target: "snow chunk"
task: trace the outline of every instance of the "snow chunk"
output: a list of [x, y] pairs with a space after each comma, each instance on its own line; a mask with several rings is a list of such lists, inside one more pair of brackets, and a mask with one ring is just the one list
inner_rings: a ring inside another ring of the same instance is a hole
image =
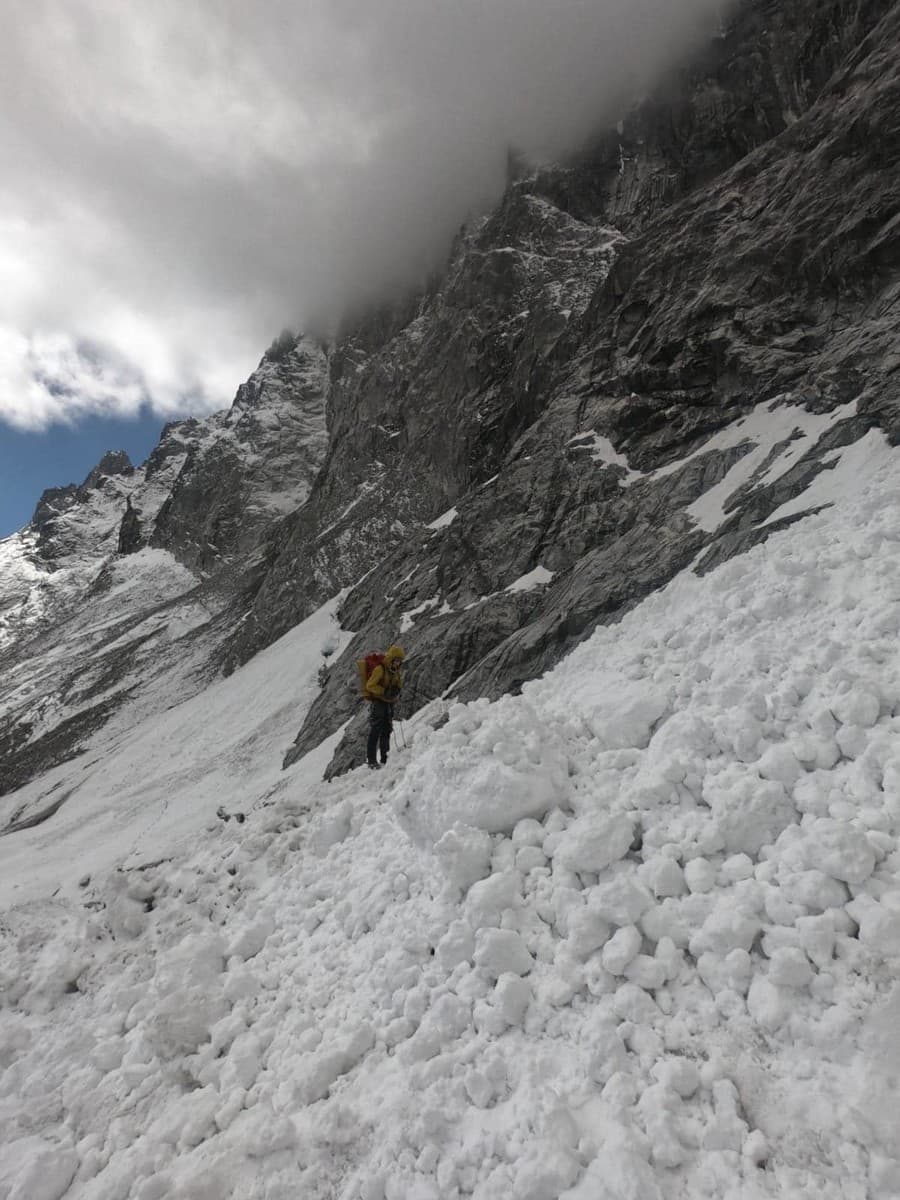
[[456, 507], [451, 507], [433, 521], [425, 526], [426, 528], [435, 531], [445, 528], [452, 524], [458, 516], [458, 511]]
[[761, 929], [761, 924], [757, 919], [744, 913], [729, 903], [722, 903], [713, 909], [698, 932], [690, 939], [689, 948], [692, 955], [698, 957], [707, 950], [722, 956], [737, 948], [749, 951], [757, 935]]
[[478, 881], [469, 890], [466, 901], [466, 910], [473, 928], [499, 925], [504, 912], [515, 907], [520, 903], [522, 892], [522, 877], [518, 871], [511, 870], [503, 872], [496, 872], [486, 879]]
[[748, 1011], [757, 1024], [770, 1031], [776, 1031], [787, 1019], [789, 1009], [785, 994], [775, 985], [763, 976], [757, 975], [753, 980], [748, 991], [747, 1002]]
[[539, 565], [531, 571], [521, 576], [503, 590], [509, 593], [516, 593], [532, 591], [549, 583], [554, 577], [554, 573]]
[[436, 842], [434, 850], [442, 869], [450, 884], [463, 891], [489, 873], [492, 848], [492, 837], [485, 831], [456, 821], [451, 828]]
[[606, 749], [647, 748], [654, 728], [669, 711], [669, 699], [667, 694], [632, 685], [623, 687], [617, 695], [600, 697], [584, 714], [585, 718], [601, 745]]
[[836, 697], [830, 707], [835, 716], [844, 725], [856, 726], [866, 729], [875, 725], [878, 720], [880, 712], [880, 700], [876, 693], [858, 685]]
[[804, 825], [799, 837], [779, 840], [779, 847], [787, 839], [787, 847], [781, 855], [782, 863], [796, 870], [810, 869], [820, 871], [831, 878], [854, 884], [861, 884], [873, 873], [876, 862], [875, 851], [863, 831], [848, 823], [821, 816]]
[[414, 835], [427, 842], [435, 843], [457, 822], [489, 832], [510, 832], [522, 818], [543, 816], [550, 809], [566, 801], [569, 790], [567, 760], [547, 736], [545, 725], [530, 705], [497, 705], [482, 724], [483, 705], [476, 704], [455, 706], [445, 727], [427, 737], [425, 746], [408, 767], [395, 792], [394, 806], [404, 817]]
[[775, 780], [764, 780], [746, 773], [746, 769], [735, 764], [712, 779], [706, 779], [703, 788], [703, 799], [709, 805], [723, 839], [726, 852], [730, 854], [744, 853], [755, 858], [763, 845], [774, 842], [785, 827], [797, 820], [797, 813], [782, 783]]
[[623, 975], [628, 965], [638, 954], [644, 941], [639, 930], [635, 926], [631, 925], [620, 928], [605, 945], [601, 954], [601, 961], [604, 969], [613, 975]]
[[785, 946], [776, 949], [771, 956], [769, 970], [769, 978], [775, 985], [796, 988], [804, 988], [811, 982], [813, 975], [812, 968], [803, 949]]
[[59, 1200], [69, 1188], [78, 1167], [78, 1157], [72, 1149], [53, 1145], [43, 1142], [34, 1149], [29, 1145], [28, 1159], [13, 1180], [7, 1200]]
[[477, 930], [474, 962], [496, 980], [507, 973], [519, 976], [529, 973], [534, 965], [534, 961], [521, 935], [513, 930], [488, 928]]
[[588, 904], [591, 910], [610, 923], [617, 926], [635, 925], [642, 915], [654, 902], [648, 890], [639, 883], [632, 875], [623, 872], [606, 881], [603, 881], [588, 891]]
[[494, 993], [494, 1002], [508, 1025], [513, 1026], [518, 1026], [522, 1024], [526, 1010], [531, 999], [531, 987], [528, 981], [513, 973], [504, 973], [498, 979]]
[[716, 871], [712, 864], [705, 858], [699, 857], [688, 862], [684, 869], [684, 878], [691, 893], [707, 893], [714, 887], [716, 879]]
[[631, 845], [634, 836], [632, 820], [621, 814], [612, 816], [601, 813], [589, 813], [574, 820], [561, 835], [553, 853], [553, 861], [575, 872], [597, 873], [624, 857]]
[[269, 937], [275, 931], [275, 921], [269, 913], [262, 913], [254, 920], [243, 927], [234, 937], [228, 947], [228, 957], [237, 957], [246, 961], [256, 956], [262, 949]]
[[847, 912], [859, 924], [859, 940], [874, 951], [886, 957], [900, 957], [900, 893], [894, 892], [887, 897], [895, 904], [882, 903], [869, 896], [861, 895], [846, 905]]

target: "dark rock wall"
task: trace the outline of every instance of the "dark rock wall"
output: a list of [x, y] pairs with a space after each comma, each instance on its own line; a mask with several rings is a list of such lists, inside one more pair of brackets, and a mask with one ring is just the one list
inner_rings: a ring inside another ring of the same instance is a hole
[[[374, 496], [375, 511], [401, 522], [357, 554], [354, 572], [378, 566], [349, 593], [341, 613], [345, 627], [360, 631], [343, 661], [335, 664], [287, 762], [311, 748], [356, 711], [351, 657], [399, 636], [411, 651], [412, 709], [440, 694], [496, 696], [548, 668], [601, 621], [612, 621], [703, 553], [704, 569], [769, 535], [759, 524], [822, 470], [822, 447], [775, 486], [754, 493], [717, 532], [704, 532], [683, 512], [745, 452], [711, 453], [664, 477], [621, 487], [618, 469], [601, 469], [577, 439], [588, 431], [608, 438], [633, 469], [645, 473], [678, 461], [755, 404], [785, 396], [820, 413], [857, 398], [861, 414], [846, 436], [859, 437], [872, 422], [896, 429], [889, 379], [896, 365], [897, 222], [900, 5], [874, 3], [747, 3], [701, 61], [670, 78], [659, 94], [568, 167], [514, 182], [498, 212], [457, 244], [446, 282], [387, 343], [344, 348], [354, 374], [333, 377], [334, 441], [319, 487], [346, 496], [354, 466], [380, 455], [400, 484], [396, 508], [383, 491]], [[592, 240], [584, 233], [581, 262], [528, 275], [529, 254], [557, 263], [575, 228], [597, 232], [611, 224], [628, 237], [606, 235], [607, 267], [590, 279], [588, 302], [561, 297], [555, 286], [582, 271]], [[347, 581], [325, 571], [318, 591], [286, 587], [273, 607], [263, 585], [241, 654], [256, 646], [253, 629], [275, 628]], [[340, 771], [359, 759], [364, 714], [358, 712], [331, 767]], [[272, 562], [276, 576], [304, 577], [298, 547], [287, 538]], [[529, 592], [505, 590], [538, 565], [554, 575]], [[458, 519], [436, 532], [422, 525], [452, 503]], [[409, 353], [412, 330], [423, 353]], [[529, 312], [520, 329], [516, 310]]]

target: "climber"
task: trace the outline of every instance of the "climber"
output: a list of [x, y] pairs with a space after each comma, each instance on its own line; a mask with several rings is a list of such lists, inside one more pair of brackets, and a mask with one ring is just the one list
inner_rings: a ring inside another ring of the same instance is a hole
[[[394, 706], [399, 698], [403, 683], [403, 678], [400, 667], [405, 657], [403, 649], [395, 644], [387, 649], [382, 662], [366, 677], [363, 694], [370, 703], [369, 730], [367, 745], [367, 762], [370, 769], [378, 769], [387, 759], [393, 725]], [[377, 759], [376, 752], [380, 752], [380, 764]]]

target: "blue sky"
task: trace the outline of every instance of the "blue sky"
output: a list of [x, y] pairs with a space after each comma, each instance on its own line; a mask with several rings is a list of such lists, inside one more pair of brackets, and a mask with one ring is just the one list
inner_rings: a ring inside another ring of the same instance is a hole
[[74, 426], [54, 425], [44, 432], [21, 432], [0, 421], [0, 537], [5, 537], [28, 522], [41, 493], [45, 488], [72, 483], [81, 483], [106, 450], [124, 449], [136, 466], [143, 462], [157, 442], [165, 419], [144, 410], [136, 419], [112, 419], [90, 415]]

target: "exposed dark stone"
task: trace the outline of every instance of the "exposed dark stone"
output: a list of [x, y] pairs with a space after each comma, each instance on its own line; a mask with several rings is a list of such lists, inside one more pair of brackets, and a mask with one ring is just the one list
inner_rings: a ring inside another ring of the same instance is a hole
[[140, 550], [144, 544], [140, 519], [131, 502], [131, 498], [129, 495], [126, 499], [126, 509], [119, 528], [118, 543], [118, 554], [127, 555]]
[[127, 453], [123, 451], [108, 451], [103, 456], [98, 464], [92, 470], [81, 485], [81, 490], [86, 491], [100, 486], [104, 479], [115, 476], [129, 476], [133, 474], [134, 468]]

